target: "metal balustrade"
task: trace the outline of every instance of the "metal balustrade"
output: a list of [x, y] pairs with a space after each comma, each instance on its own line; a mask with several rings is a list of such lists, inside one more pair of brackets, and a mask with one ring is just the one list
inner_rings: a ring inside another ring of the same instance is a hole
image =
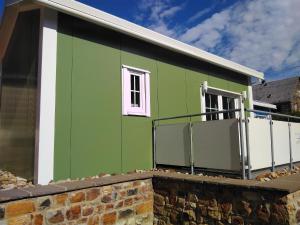
[[[292, 170], [294, 161], [300, 161], [300, 123], [294, 123], [290, 122], [292, 119], [300, 122], [300, 117], [256, 110], [242, 109], [220, 111], [161, 118], [153, 120], [153, 145], [154, 167], [160, 165], [186, 167], [190, 167], [190, 172], [193, 174], [196, 168], [213, 171], [224, 172], [233, 172], [239, 174], [243, 179], [247, 178], [252, 179], [252, 171], [270, 168], [273, 172], [276, 166], [288, 164]], [[235, 119], [205, 121], [198, 120], [194, 118], [213, 114], [230, 113], [237, 112], [239, 117]], [[257, 113], [268, 115], [265, 119], [252, 118], [246, 114]], [[273, 120], [273, 116], [287, 119], [287, 122]], [[282, 137], [277, 136], [283, 133]], [[279, 149], [282, 145], [284, 149]], [[276, 158], [279, 162], [274, 162]], [[293, 153], [296, 155], [293, 159]], [[289, 162], [286, 164], [287, 158]]]

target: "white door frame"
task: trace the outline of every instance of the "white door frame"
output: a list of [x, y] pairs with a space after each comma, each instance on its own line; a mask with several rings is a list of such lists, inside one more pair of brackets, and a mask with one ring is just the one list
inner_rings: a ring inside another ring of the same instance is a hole
[[[218, 88], [210, 86], [207, 87], [207, 91], [206, 89], [205, 91], [202, 84], [200, 87], [200, 97], [201, 113], [205, 113], [206, 112], [205, 97], [205, 93], [213, 94], [218, 95], [218, 109], [219, 111], [223, 110], [222, 101], [222, 96], [229, 96], [234, 98], [235, 100], [235, 109], [239, 108], [240, 102], [240, 98], [242, 95], [242, 93], [234, 92], [223, 89]], [[202, 121], [206, 121], [206, 116], [204, 115], [200, 117]], [[219, 119], [222, 120], [223, 118], [223, 113], [219, 114]], [[240, 117], [239, 116], [239, 114], [237, 111], [236, 113], [236, 118]], [[244, 104], [242, 101], [242, 105]]]

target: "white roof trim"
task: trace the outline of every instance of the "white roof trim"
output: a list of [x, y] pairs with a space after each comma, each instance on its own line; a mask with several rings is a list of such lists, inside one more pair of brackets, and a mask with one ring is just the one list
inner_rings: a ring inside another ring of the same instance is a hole
[[154, 44], [168, 49], [179, 53], [184, 54], [197, 59], [208, 62], [227, 69], [240, 73], [245, 75], [262, 79], [264, 78], [264, 74], [260, 72], [223, 58], [207, 52], [200, 49], [181, 42], [158, 33], [115, 16], [109, 14], [97, 9], [73, 0], [33, 0], [30, 2], [35, 2], [57, 10], [89, 21], [99, 25], [107, 27], [128, 35]]
[[277, 106], [276, 105], [264, 102], [262, 102], [254, 100], [253, 103], [253, 105], [260, 106], [261, 107], [273, 109], [277, 109]]

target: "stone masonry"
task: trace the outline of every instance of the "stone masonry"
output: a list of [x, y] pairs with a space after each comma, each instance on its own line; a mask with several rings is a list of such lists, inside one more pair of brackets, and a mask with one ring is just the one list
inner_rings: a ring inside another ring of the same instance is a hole
[[43, 186], [39, 186], [0, 191], [0, 225], [73, 225], [77, 224], [98, 225], [132, 225], [136, 224], [147, 225], [153, 224], [158, 225], [294, 225], [300, 225], [300, 174], [296, 174], [279, 178], [275, 180], [264, 182], [252, 180], [244, 180], [225, 178], [200, 176], [162, 172], [145, 172], [143, 173], [128, 174], [51, 184]]
[[[160, 179], [153, 179], [154, 199], [154, 211], [155, 219], [154, 223], [157, 225], [181, 225], [251, 225], [300, 225], [300, 191], [288, 194], [279, 188], [271, 188], [265, 189], [254, 185], [255, 183], [251, 181], [228, 182], [230, 179], [221, 179], [217, 182], [212, 179], [203, 180], [180, 176], [168, 176], [164, 177], [160, 176]], [[248, 185], [237, 186], [232, 183], [244, 183]], [[289, 185], [287, 181], [282, 183], [285, 187]], [[259, 184], [270, 185], [267, 182]]]
[[9, 202], [0, 205], [0, 225], [50, 225], [55, 224], [66, 225], [85, 224], [92, 225], [101, 224], [105, 225], [114, 224], [133, 224], [153, 224], [153, 192], [151, 179], [145, 179], [99, 187], [90, 188], [81, 190], [27, 199]]

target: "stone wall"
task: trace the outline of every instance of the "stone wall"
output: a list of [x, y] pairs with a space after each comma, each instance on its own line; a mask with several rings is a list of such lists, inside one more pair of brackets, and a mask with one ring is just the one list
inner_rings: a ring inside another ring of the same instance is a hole
[[299, 206], [300, 202], [300, 193], [296, 196], [289, 196], [285, 193], [280, 191], [265, 190], [257, 188], [254, 189], [227, 184], [221, 184], [206, 182], [194, 182], [182, 179], [167, 179], [162, 178], [153, 180], [153, 187], [155, 192], [154, 197], [154, 204], [155, 224], [160, 225], [172, 224], [209, 225], [226, 225], [230, 224], [237, 225], [291, 225], [295, 225], [299, 223], [300, 215], [300, 211], [298, 211], [298, 221], [296, 221], [297, 213], [295, 205]]
[[28, 225], [57, 224], [64, 225], [87, 224], [91, 225], [102, 224], [143, 224], [147, 225], [153, 224], [153, 191], [151, 178], [147, 179], [139, 180], [89, 188], [73, 191], [65, 192], [57, 194], [31, 198], [27, 198], [22, 200], [12, 201], [0, 204], [0, 225]]
[[294, 225], [299, 225], [300, 223], [300, 191], [297, 191], [288, 195], [287, 196], [287, 205], [289, 213], [289, 218], [290, 224]]
[[77, 224], [100, 225], [114, 224], [119, 225], [132, 225], [136, 224], [147, 225], [153, 224], [158, 225], [268, 225], [300, 225], [300, 173], [265, 182], [253, 180], [243, 180], [190, 175], [174, 173], [154, 172], [145, 173], [129, 174], [52, 184], [44, 186], [39, 186], [0, 191], [0, 225], [73, 225]]

